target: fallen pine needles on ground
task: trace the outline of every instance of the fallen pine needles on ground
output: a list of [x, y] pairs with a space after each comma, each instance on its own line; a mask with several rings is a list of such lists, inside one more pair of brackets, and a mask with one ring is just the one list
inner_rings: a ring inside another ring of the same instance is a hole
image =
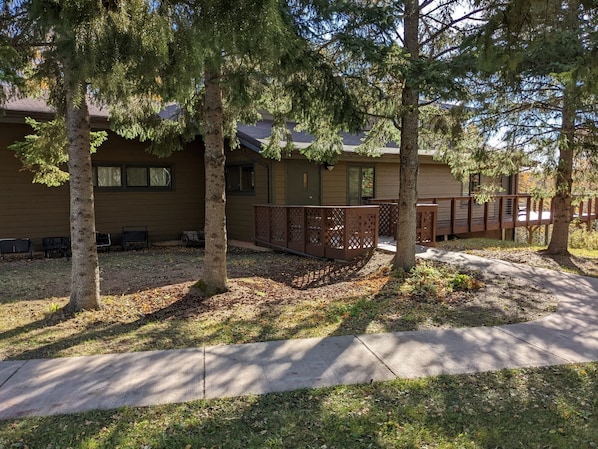
[[103, 310], [86, 311], [70, 316], [63, 315], [62, 308], [68, 301], [70, 262], [64, 259], [0, 262], [0, 359], [26, 359], [179, 348], [297, 338], [441, 328], [497, 325], [532, 320], [553, 312], [556, 307], [554, 297], [531, 281], [516, 280], [485, 273], [463, 273], [451, 267], [421, 261], [411, 273], [397, 273], [390, 269], [392, 255], [376, 252], [370, 257], [348, 262], [320, 260], [279, 253], [232, 249], [228, 255], [229, 292], [209, 297], [193, 286], [200, 276], [203, 257], [203, 249], [178, 247], [100, 254]]

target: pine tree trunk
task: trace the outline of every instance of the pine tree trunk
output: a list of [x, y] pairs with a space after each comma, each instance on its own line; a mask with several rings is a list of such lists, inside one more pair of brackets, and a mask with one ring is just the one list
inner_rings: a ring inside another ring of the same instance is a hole
[[68, 78], [65, 83], [67, 104], [66, 117], [69, 161], [68, 165], [69, 170], [71, 246], [72, 250], [71, 289], [70, 300], [65, 310], [70, 313], [82, 310], [97, 309], [101, 308], [100, 297], [100, 288], [98, 260], [95, 236], [95, 218], [90, 145], [90, 122], [84, 86], [79, 83], [69, 83]]
[[225, 161], [223, 131], [223, 106], [219, 75], [216, 71], [207, 70], [205, 74], [205, 84], [206, 88], [204, 105], [205, 127], [204, 139], [205, 147], [205, 252], [202, 280], [205, 285], [206, 292], [210, 295], [227, 291], [227, 271], [226, 262], [227, 242], [225, 206], [226, 202], [225, 189]]
[[[419, 91], [416, 85], [412, 84], [411, 80], [407, 78], [402, 94], [402, 102], [403, 112], [401, 123], [399, 190], [397, 237], [397, 246], [393, 264], [394, 268], [409, 270], [415, 265], [416, 217], [417, 189], [417, 178], [419, 165], [418, 152], [419, 102]], [[417, 0], [407, 0], [405, 6], [405, 17], [404, 21], [405, 45], [411, 61], [415, 62], [419, 56], [419, 38], [418, 34], [419, 22], [419, 6]]]
[[576, 111], [571, 91], [572, 87], [565, 87], [563, 99], [563, 109], [562, 114], [561, 137], [559, 149], [559, 157], [556, 175], [555, 195], [552, 200], [553, 228], [551, 239], [547, 251], [548, 254], [568, 255], [569, 226], [571, 221], [571, 206], [572, 180], [574, 153], [575, 123]]

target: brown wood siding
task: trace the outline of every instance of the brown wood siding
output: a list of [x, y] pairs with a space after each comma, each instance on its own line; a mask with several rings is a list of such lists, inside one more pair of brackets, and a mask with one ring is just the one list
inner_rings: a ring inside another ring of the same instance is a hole
[[375, 169], [375, 198], [397, 198], [399, 193], [399, 163], [377, 163]]
[[347, 205], [347, 163], [338, 161], [332, 170], [322, 169], [321, 173], [322, 185], [322, 206], [328, 206]]
[[151, 241], [178, 240], [184, 230], [203, 230], [204, 217], [203, 148], [199, 141], [191, 142], [186, 150], [174, 153], [166, 158], [159, 158], [146, 152], [146, 145], [135, 141], [126, 140], [118, 136], [111, 134], [105, 145], [94, 155], [93, 162], [97, 164], [122, 163], [134, 164], [138, 163], [171, 165], [173, 172], [173, 191], [110, 191], [95, 189], [96, 227], [98, 231], [119, 235], [123, 226], [147, 226]]
[[[353, 158], [349, 161], [338, 161], [333, 170], [322, 170], [322, 205], [347, 205], [347, 170], [349, 165], [374, 166], [375, 172], [375, 198], [397, 198], [399, 188], [399, 166], [395, 159], [389, 158]], [[461, 196], [461, 183], [455, 180], [448, 166], [441, 164], [435, 163], [429, 158], [423, 158], [426, 162], [421, 164], [418, 179], [418, 197], [441, 196]], [[275, 185], [277, 199], [283, 197], [284, 187], [284, 179], [279, 178]], [[279, 199], [275, 204], [284, 204], [283, 200]]]
[[440, 196], [460, 196], [462, 191], [462, 185], [453, 176], [448, 165], [432, 164], [421, 164], [418, 179], [418, 195], [420, 198]]
[[239, 150], [233, 150], [226, 153], [227, 164], [242, 163], [253, 163], [255, 172], [255, 194], [227, 194], [226, 212], [227, 220], [227, 237], [232, 240], [252, 241], [254, 232], [254, 204], [263, 204], [268, 202], [268, 177], [267, 168], [262, 164], [267, 164], [270, 162], [262, 158], [262, 163], [255, 162], [255, 157], [250, 158]]
[[[174, 187], [172, 191], [95, 191], [96, 230], [112, 233], [116, 241], [119, 237], [123, 226], [139, 225], [148, 226], [151, 241], [179, 239], [183, 230], [203, 229], [204, 214], [203, 205], [204, 190], [203, 179], [203, 150], [197, 142], [189, 145], [189, 149], [175, 153], [167, 158], [158, 158], [144, 151], [145, 146], [138, 142], [126, 140], [110, 132], [109, 138], [92, 157], [94, 163], [124, 163], [163, 164], [172, 166], [173, 171]], [[2, 125], [0, 142], [0, 237], [31, 237], [38, 248], [42, 237], [70, 235], [68, 185], [52, 188], [32, 183], [32, 174], [21, 170], [21, 162], [5, 147], [16, 140], [20, 140], [31, 131], [27, 125]]]
[[24, 237], [33, 239], [36, 244], [43, 236], [68, 235], [69, 231], [69, 203], [68, 188], [64, 186], [51, 188], [43, 185], [32, 183], [33, 173], [26, 171], [22, 171], [22, 164], [13, 151], [6, 149], [9, 144], [23, 140], [25, 135], [30, 133], [31, 129], [28, 125], [12, 124], [0, 124], [2, 128], [0, 135], [0, 238]]
[[273, 165], [273, 181], [273, 195], [272, 202], [275, 204], [285, 204], [286, 194], [286, 166], [285, 161], [275, 161]]

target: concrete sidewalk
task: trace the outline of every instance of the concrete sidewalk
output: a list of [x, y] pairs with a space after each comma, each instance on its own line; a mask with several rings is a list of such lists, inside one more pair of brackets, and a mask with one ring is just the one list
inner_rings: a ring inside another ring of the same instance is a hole
[[508, 368], [532, 367], [598, 360], [598, 279], [583, 277], [462, 254], [426, 249], [418, 257], [432, 258], [515, 277], [531, 278], [557, 295], [560, 302], [556, 313], [534, 322], [494, 327], [421, 331], [281, 341], [238, 345], [67, 358], [0, 362], [0, 419], [78, 412], [89, 410], [183, 402], [206, 398], [226, 397], [347, 384], [365, 383], [403, 377], [411, 378], [442, 374], [470, 373]]

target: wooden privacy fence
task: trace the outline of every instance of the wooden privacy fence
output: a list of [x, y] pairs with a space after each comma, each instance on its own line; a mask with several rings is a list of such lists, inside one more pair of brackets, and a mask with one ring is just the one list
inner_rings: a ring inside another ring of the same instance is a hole
[[264, 204], [254, 206], [255, 224], [254, 228], [255, 242], [258, 245], [309, 256], [348, 260], [367, 253], [375, 249], [378, 243], [378, 230], [379, 210], [378, 206], [293, 206]]

